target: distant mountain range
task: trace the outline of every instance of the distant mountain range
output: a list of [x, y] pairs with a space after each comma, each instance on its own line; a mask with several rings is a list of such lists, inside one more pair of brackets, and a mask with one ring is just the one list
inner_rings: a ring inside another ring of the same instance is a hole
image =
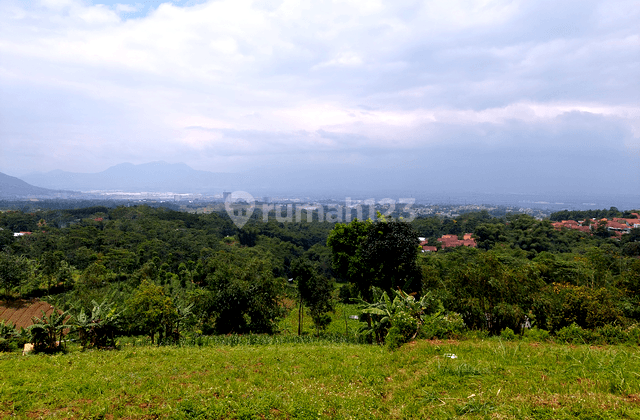
[[21, 177], [24, 181], [43, 188], [76, 190], [84, 192], [97, 191], [150, 192], [199, 193], [219, 193], [224, 190], [238, 186], [242, 180], [242, 176], [237, 174], [217, 173], [196, 170], [183, 163], [172, 164], [164, 162], [153, 162], [139, 165], [128, 163], [119, 164], [97, 173], [78, 173], [56, 170], [45, 173], [35, 173]]
[[[473, 171], [474, 177], [467, 176], [468, 170], [447, 162], [450, 166], [445, 170], [436, 164], [443, 160], [434, 155], [432, 165], [413, 164], [388, 166], [368, 170], [355, 164], [341, 162], [327, 163], [316, 163], [292, 161], [287, 164], [245, 168], [243, 173], [218, 173], [194, 169], [183, 163], [154, 162], [142, 164], [121, 163], [98, 173], [78, 173], [56, 170], [45, 173], [35, 173], [17, 178], [0, 173], [0, 198], [9, 199], [34, 198], [83, 198], [99, 196], [87, 192], [164, 193], [218, 195], [225, 191], [247, 191], [255, 197], [292, 197], [304, 199], [380, 199], [387, 197], [397, 200], [401, 198], [414, 198], [423, 203], [467, 203], [511, 205], [559, 209], [604, 208], [615, 206], [624, 209], [637, 208], [640, 204], [637, 194], [621, 194], [587, 183], [592, 188], [586, 192], [570, 172], [553, 182], [539, 173], [519, 172], [508, 168], [509, 176], [488, 164]], [[549, 187], [544, 192], [534, 191], [535, 181]]]
[[0, 198], [5, 199], [43, 198], [66, 198], [74, 193], [70, 191], [63, 191], [55, 190], [34, 186], [18, 178], [1, 173], [0, 174]]

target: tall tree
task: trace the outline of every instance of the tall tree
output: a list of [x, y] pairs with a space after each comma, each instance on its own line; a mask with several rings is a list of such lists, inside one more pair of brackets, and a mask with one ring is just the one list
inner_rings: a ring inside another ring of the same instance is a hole
[[371, 287], [376, 286], [386, 291], [390, 294], [399, 288], [408, 293], [419, 292], [421, 288], [421, 274], [416, 262], [419, 249], [418, 234], [410, 224], [399, 221], [387, 221], [383, 219], [376, 222], [362, 222], [355, 220], [348, 224], [337, 224], [330, 234], [327, 243], [333, 252], [332, 259], [334, 271], [342, 278], [355, 284], [363, 298], [368, 301], [371, 299]]
[[302, 304], [307, 305], [319, 335], [320, 329], [325, 329], [332, 319], [326, 314], [334, 310], [332, 293], [333, 289], [331, 282], [325, 277], [318, 275], [313, 265], [306, 260], [299, 259], [294, 261], [291, 267], [291, 273], [297, 284], [300, 299], [299, 318], [299, 334], [301, 333], [302, 313]]

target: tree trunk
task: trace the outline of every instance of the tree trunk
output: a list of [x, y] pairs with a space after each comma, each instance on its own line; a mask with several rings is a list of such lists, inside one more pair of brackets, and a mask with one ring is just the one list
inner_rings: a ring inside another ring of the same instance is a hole
[[299, 311], [298, 322], [299, 320], [298, 327], [298, 334], [300, 337], [302, 330], [302, 324], [303, 314], [302, 305], [302, 301], [300, 298], [299, 305]]

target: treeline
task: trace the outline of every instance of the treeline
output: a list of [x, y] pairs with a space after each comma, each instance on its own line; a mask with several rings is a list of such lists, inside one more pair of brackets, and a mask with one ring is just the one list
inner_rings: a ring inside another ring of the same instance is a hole
[[[225, 213], [195, 214], [145, 206], [112, 208], [96, 206], [90, 208], [33, 212], [9, 211], [0, 213], [0, 291], [6, 299], [40, 297], [76, 314], [89, 314], [103, 307], [117, 315], [120, 334], [145, 334], [156, 340], [173, 340], [186, 330], [200, 334], [227, 333], [274, 333], [284, 310], [283, 299], [298, 300], [301, 313], [306, 306], [319, 330], [326, 326], [335, 298], [348, 302], [359, 299], [377, 307], [369, 315], [375, 319], [383, 290], [392, 301], [399, 288], [427, 306], [414, 306], [407, 294], [403, 298], [418, 324], [426, 322], [425, 314], [462, 320], [468, 328], [498, 333], [507, 328], [519, 332], [532, 325], [553, 332], [574, 324], [587, 330], [613, 324], [624, 328], [640, 320], [640, 234], [638, 228], [616, 240], [605, 231], [593, 235], [575, 230], [554, 230], [549, 220], [537, 220], [521, 213], [497, 219], [486, 212], [467, 213], [453, 219], [437, 217], [418, 218], [409, 224], [392, 220], [356, 221], [347, 224], [312, 221], [282, 223], [272, 220], [265, 223], [257, 210], [243, 229], [238, 229]], [[450, 248], [433, 253], [423, 253], [418, 245], [418, 235], [434, 240], [444, 234], [474, 233], [479, 248]], [[12, 232], [29, 231], [33, 234], [15, 238]], [[381, 325], [376, 337], [393, 325]], [[334, 281], [344, 284], [332, 294]]]
[[589, 219], [599, 219], [606, 218], [610, 220], [614, 218], [636, 218], [631, 214], [637, 211], [619, 211], [616, 207], [612, 207], [608, 210], [604, 209], [600, 210], [599, 209], [591, 210], [572, 210], [574, 211], [565, 210], [552, 213], [549, 218], [552, 221], [573, 220], [575, 221]]

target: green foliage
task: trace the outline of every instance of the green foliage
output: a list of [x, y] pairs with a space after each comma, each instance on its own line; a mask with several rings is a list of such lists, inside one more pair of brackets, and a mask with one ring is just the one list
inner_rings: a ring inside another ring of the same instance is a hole
[[300, 299], [301, 299], [303, 304], [307, 305], [319, 336], [320, 330], [326, 329], [332, 319], [326, 313], [334, 311], [334, 303], [332, 294], [333, 290], [333, 285], [328, 279], [317, 274], [312, 264], [302, 259], [297, 259], [291, 266], [291, 274], [296, 282]]
[[556, 332], [556, 339], [561, 342], [583, 344], [595, 342], [596, 336], [593, 332], [589, 330], [585, 330], [575, 323], [569, 325], [562, 328]]
[[418, 332], [418, 320], [405, 311], [400, 310], [393, 315], [390, 320], [391, 327], [388, 332], [385, 338], [385, 344], [390, 349], [395, 349], [414, 338]]
[[207, 294], [205, 299], [206, 303], [205, 313], [213, 319], [215, 331], [219, 333], [271, 333], [276, 330], [278, 317], [282, 316], [282, 309], [279, 304], [279, 299], [284, 289], [284, 278], [274, 278], [271, 264], [254, 248], [231, 248], [219, 252], [207, 260], [205, 269]]
[[454, 268], [449, 272], [446, 288], [449, 293], [443, 298], [446, 309], [459, 313], [463, 316], [466, 325], [472, 328], [486, 329], [494, 333], [498, 333], [503, 329], [508, 327], [519, 332], [524, 324], [528, 313], [536, 310], [537, 298], [544, 283], [535, 267], [527, 263], [523, 263], [512, 256], [493, 250], [482, 253], [473, 253], [467, 261], [460, 266]]
[[417, 256], [419, 248], [418, 234], [409, 223], [397, 221], [384, 222], [380, 221], [370, 225], [365, 239], [361, 246], [362, 260], [368, 277], [374, 286], [381, 288], [388, 293], [400, 289], [408, 293], [419, 292], [421, 288], [421, 274], [417, 264]]
[[89, 316], [86, 314], [83, 307], [75, 319], [73, 325], [78, 333], [80, 345], [86, 349], [94, 348], [103, 349], [116, 347], [116, 339], [119, 331], [121, 319], [121, 312], [118, 312], [115, 304], [106, 300], [100, 303], [92, 301], [93, 307]]
[[21, 286], [26, 284], [33, 272], [32, 266], [29, 260], [22, 256], [14, 255], [4, 252], [0, 252], [0, 288], [4, 290], [5, 293], [15, 290]]
[[61, 351], [64, 351], [65, 347], [63, 339], [65, 332], [71, 326], [66, 324], [69, 320], [69, 311], [62, 312], [55, 309], [47, 316], [43, 310], [40, 318], [34, 316], [32, 319], [32, 325], [28, 327], [30, 338], [30, 342], [33, 343], [35, 352], [53, 353]]
[[334, 272], [343, 279], [356, 284], [360, 294], [365, 300], [370, 300], [372, 296], [371, 287], [379, 287], [389, 294], [398, 288], [411, 292], [419, 292], [421, 288], [421, 282], [420, 271], [416, 263], [419, 246], [418, 235], [411, 224], [393, 220], [389, 221], [383, 220], [375, 222], [361, 222], [356, 219], [348, 224], [338, 223], [331, 232], [326, 244], [332, 249]]
[[466, 329], [464, 321], [460, 314], [453, 312], [445, 313], [442, 311], [438, 311], [438, 312], [423, 316], [423, 323], [419, 334], [420, 338], [426, 338], [430, 339], [437, 338], [441, 339], [448, 338], [457, 338], [461, 336]]
[[18, 333], [14, 325], [4, 320], [0, 320], [0, 352], [7, 352], [16, 350], [18, 346], [17, 345], [16, 340]]
[[162, 343], [164, 339], [175, 338], [174, 334], [174, 325], [178, 316], [176, 308], [171, 297], [165, 295], [162, 287], [153, 284], [145, 279], [134, 292], [133, 296], [128, 300], [128, 310], [134, 319], [139, 329], [149, 336], [153, 344], [156, 334], [158, 334], [158, 344]]
[[387, 294], [379, 289], [374, 289], [375, 295], [379, 298], [373, 303], [361, 302], [361, 314], [359, 318], [361, 322], [367, 322], [359, 329], [359, 334], [370, 341], [374, 340], [381, 345], [384, 341], [389, 349], [394, 349], [418, 336], [425, 338], [443, 337], [458, 334], [464, 329], [464, 323], [458, 314], [452, 313], [445, 315], [442, 310], [442, 304], [438, 301], [435, 305], [431, 295], [424, 295], [419, 301], [413, 296], [400, 291], [396, 291], [393, 302]]
[[513, 330], [508, 327], [507, 327], [501, 331], [500, 336], [503, 339], [509, 341], [513, 341], [517, 337]]
[[551, 302], [549, 308], [548, 323], [552, 330], [556, 330], [575, 324], [583, 328], [594, 329], [609, 324], [624, 324], [623, 313], [619, 305], [621, 294], [619, 290], [608, 288], [592, 288], [585, 286], [579, 286], [555, 284], [546, 288]]
[[536, 327], [531, 327], [533, 328], [525, 329], [523, 335], [525, 339], [530, 341], [537, 342], [545, 342], [551, 339], [549, 332], [543, 329], [540, 329]]
[[361, 245], [367, 237], [368, 232], [371, 222], [363, 222], [355, 219], [348, 224], [337, 223], [333, 229], [329, 234], [327, 241], [327, 246], [332, 250], [332, 266], [333, 270], [338, 277], [351, 283], [355, 284], [359, 291], [366, 296], [370, 296], [370, 284], [364, 275], [365, 269], [362, 259], [362, 254]]

